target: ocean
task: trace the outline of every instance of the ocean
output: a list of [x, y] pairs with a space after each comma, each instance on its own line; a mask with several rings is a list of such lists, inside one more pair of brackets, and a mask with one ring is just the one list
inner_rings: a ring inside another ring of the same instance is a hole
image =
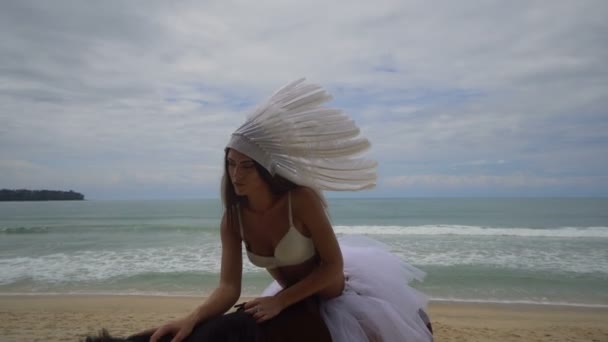
[[[429, 295], [432, 300], [449, 301], [545, 304], [608, 307], [608, 199], [556, 198], [410, 198], [406, 199], [329, 199], [330, 216], [337, 235], [362, 234], [384, 242], [403, 260], [418, 267], [427, 273], [425, 281], [413, 285]], [[219, 221], [221, 213], [220, 200], [68, 201], [46, 202], [0, 202], [0, 295], [29, 294], [119, 294], [183, 296], [208, 294], [217, 284], [220, 267]], [[264, 270], [255, 268], [247, 259], [244, 263], [243, 294], [254, 296], [262, 291], [271, 279]]]

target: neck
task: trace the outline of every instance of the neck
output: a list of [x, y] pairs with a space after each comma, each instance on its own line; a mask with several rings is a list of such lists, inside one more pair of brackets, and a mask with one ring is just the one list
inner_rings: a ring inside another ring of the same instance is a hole
[[276, 203], [277, 199], [275, 195], [271, 192], [269, 188], [264, 187], [256, 191], [255, 195], [247, 195], [248, 205], [248, 209], [256, 213], [264, 213], [273, 207]]

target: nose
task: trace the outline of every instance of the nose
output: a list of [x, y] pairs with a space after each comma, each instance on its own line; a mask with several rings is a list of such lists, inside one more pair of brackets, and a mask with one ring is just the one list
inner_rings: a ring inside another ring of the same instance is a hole
[[243, 173], [240, 167], [238, 166], [236, 166], [233, 168], [232, 175], [231, 174], [233, 181], [237, 181], [241, 179]]

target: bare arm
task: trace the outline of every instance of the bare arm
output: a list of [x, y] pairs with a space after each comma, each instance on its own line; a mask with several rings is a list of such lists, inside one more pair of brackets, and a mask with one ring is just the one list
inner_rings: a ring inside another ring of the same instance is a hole
[[221, 238], [222, 248], [221, 267], [220, 284], [211, 294], [206, 301], [192, 312], [189, 316], [197, 323], [215, 316], [223, 314], [227, 311], [236, 303], [240, 296], [241, 291], [242, 271], [242, 262], [241, 239], [236, 230], [229, 226], [227, 218], [225, 213], [221, 223]]
[[278, 269], [268, 268], [267, 267], [267, 272], [271, 275], [274, 280], [276, 280], [279, 285], [283, 288], [286, 286], [286, 283], [284, 278], [282, 274]]
[[229, 310], [239, 298], [241, 290], [242, 268], [241, 239], [238, 233], [228, 225], [228, 221], [225, 213], [221, 223], [221, 231], [222, 251], [220, 284], [212, 293], [203, 304], [198, 307], [191, 313], [183, 318], [164, 325], [157, 329], [150, 329], [142, 334], [147, 334], [155, 331], [150, 338], [150, 342], [157, 342], [163, 336], [170, 334], [175, 334], [171, 342], [180, 342], [191, 334], [192, 330], [197, 323], [222, 314]]
[[289, 306], [314, 294], [325, 288], [338, 278], [343, 276], [343, 261], [341, 252], [335, 235], [324, 209], [320, 199], [311, 189], [305, 188], [300, 188], [292, 193], [293, 206], [295, 215], [305, 224], [308, 229], [320, 259], [320, 265], [313, 270], [310, 274], [295, 284], [276, 295], [284, 307]]

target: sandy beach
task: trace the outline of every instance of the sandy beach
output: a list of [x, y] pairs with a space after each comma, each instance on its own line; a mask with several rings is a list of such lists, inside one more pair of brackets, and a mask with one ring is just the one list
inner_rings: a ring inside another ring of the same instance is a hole
[[[85, 335], [94, 333], [104, 327], [117, 336], [124, 335], [155, 326], [173, 318], [177, 318], [195, 307], [202, 298], [183, 297], [111, 296], [59, 296], [0, 296], [0, 341], [5, 342], [19, 341], [78, 341]], [[591, 341], [604, 342], [608, 341], [608, 309], [558, 306], [450, 303], [432, 302], [429, 309], [435, 332], [436, 341]]]

